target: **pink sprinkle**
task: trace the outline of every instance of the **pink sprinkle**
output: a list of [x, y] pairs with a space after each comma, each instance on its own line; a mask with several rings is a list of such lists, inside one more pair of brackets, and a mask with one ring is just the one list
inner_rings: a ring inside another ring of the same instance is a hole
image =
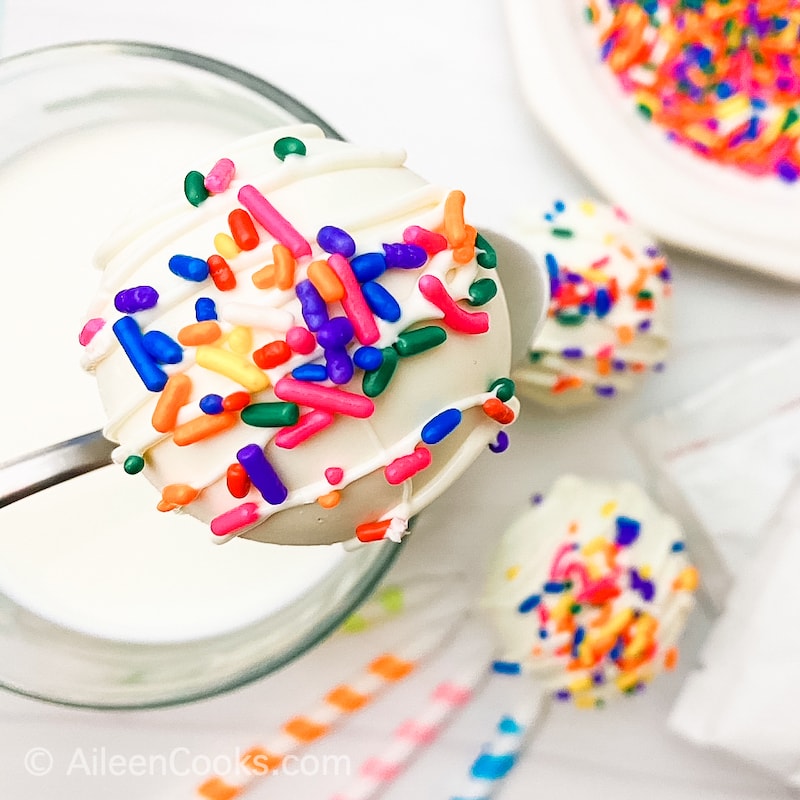
[[443, 683], [438, 686], [433, 695], [434, 699], [441, 701], [453, 706], [459, 706], [468, 702], [472, 696], [471, 690], [453, 683]]
[[597, 352], [597, 358], [603, 359], [607, 359], [613, 357], [614, 349], [613, 345], [607, 345], [600, 348]]
[[219, 536], [226, 536], [239, 531], [257, 522], [259, 518], [258, 507], [255, 503], [247, 502], [236, 507], [214, 518], [211, 523], [211, 530], [214, 535]]
[[229, 186], [235, 174], [235, 167], [234, 162], [227, 158], [223, 158], [218, 161], [204, 179], [204, 186], [211, 194], [219, 194], [225, 191]]
[[84, 325], [79, 335], [79, 343], [84, 347], [88, 345], [99, 331], [106, 325], [105, 320], [101, 318], [92, 318]]
[[272, 205], [253, 185], [245, 185], [239, 190], [238, 199], [259, 223], [276, 239], [287, 247], [295, 258], [311, 255], [311, 246], [298, 231]]
[[340, 300], [345, 313], [352, 324], [357, 339], [363, 345], [372, 345], [379, 339], [379, 332], [373, 315], [364, 297], [359, 283], [347, 259], [340, 254], [334, 253], [328, 259], [328, 263], [343, 285], [345, 290], [345, 296]]
[[370, 398], [333, 387], [319, 385], [285, 376], [277, 381], [274, 387], [274, 392], [279, 399], [289, 402], [293, 402], [333, 413], [338, 413], [357, 418], [368, 418], [374, 411], [374, 403]]
[[334, 420], [333, 414], [323, 410], [314, 410], [301, 416], [295, 425], [282, 428], [276, 435], [274, 439], [276, 446], [286, 449], [292, 449], [305, 441], [309, 438], [330, 425]]
[[417, 446], [413, 453], [397, 458], [384, 468], [384, 474], [387, 481], [390, 485], [397, 485], [412, 477], [429, 466], [433, 460], [429, 449], [423, 446]]
[[452, 329], [459, 332], [470, 334], [476, 334], [485, 333], [489, 328], [489, 318], [487, 312], [468, 312], [461, 308], [448, 293], [441, 281], [434, 275], [425, 275], [420, 278], [418, 285], [423, 296], [443, 313], [443, 321]]
[[313, 334], [306, 328], [302, 326], [295, 326], [286, 331], [286, 341], [290, 348], [295, 352], [303, 355], [307, 355], [313, 352], [316, 347], [316, 340]]
[[415, 225], [406, 228], [403, 233], [403, 241], [408, 244], [413, 244], [423, 248], [431, 256], [448, 248], [448, 241], [443, 235]]
[[325, 477], [330, 485], [335, 486], [342, 482], [344, 475], [343, 469], [339, 467], [330, 467], [325, 470]]
[[362, 776], [376, 780], [380, 782], [392, 782], [400, 773], [402, 768], [400, 764], [385, 762], [378, 758], [371, 758], [364, 762], [360, 769], [360, 773]]
[[550, 574], [550, 578], [554, 580], [560, 580], [565, 574], [569, 566], [562, 563], [566, 555], [573, 552], [576, 548], [575, 544], [571, 542], [564, 542], [557, 550], [554, 556]]
[[423, 745], [430, 744], [436, 739], [439, 732], [439, 727], [430, 725], [426, 725], [410, 720], [406, 720], [397, 729], [395, 735], [399, 738], [418, 744]]

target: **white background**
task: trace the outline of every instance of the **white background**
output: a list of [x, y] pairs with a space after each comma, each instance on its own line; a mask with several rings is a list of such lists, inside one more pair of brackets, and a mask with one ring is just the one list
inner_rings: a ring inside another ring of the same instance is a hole
[[[195, 50], [252, 71], [298, 97], [352, 141], [405, 146], [411, 166], [434, 182], [465, 190], [473, 217], [488, 227], [507, 228], [512, 212], [523, 206], [545, 207], [555, 198], [586, 194], [590, 189], [537, 127], [519, 94], [500, 5], [476, 0], [407, 0], [403, 3], [338, 0], [248, 1], [144, 0], [125, 6], [113, 2], [6, 0], [0, 43], [2, 56], [51, 43], [92, 39], [144, 40]], [[666, 374], [651, 378], [642, 392], [596, 411], [558, 417], [526, 406], [499, 473], [497, 458], [487, 454], [423, 517], [402, 559], [401, 571], [465, 569], [476, 584], [494, 540], [534, 491], [544, 489], [562, 470], [646, 479], [627, 437], [632, 423], [679, 400], [733, 368], [800, 334], [800, 293], [796, 287], [685, 255], [675, 255], [676, 334], [672, 363]], [[192, 779], [175, 776], [90, 776], [64, 773], [75, 751], [148, 756], [186, 747], [194, 754], [213, 756], [267, 738], [288, 715], [302, 710], [368, 658], [377, 635], [360, 639], [334, 639], [273, 677], [226, 696], [182, 708], [138, 713], [98, 713], [59, 709], [6, 694], [0, 696], [0, 797], [20, 800], [49, 797], [93, 799], [191, 797]], [[578, 797], [725, 800], [791, 797], [771, 778], [725, 756], [699, 751], [666, 732], [664, 719], [681, 681], [681, 670], [636, 700], [622, 702], [602, 714], [557, 708], [541, 728], [524, 761], [505, 787], [503, 799]], [[391, 799], [449, 797], [499, 712], [503, 687], [494, 682], [392, 789]], [[469, 623], [457, 644], [311, 752], [351, 755], [354, 767], [426, 696], [434, 683], [451, 672], [476, 637], [485, 635], [476, 623]], [[326, 798], [344, 783], [341, 778], [271, 778], [252, 795], [265, 798]], [[51, 749], [56, 763], [48, 778], [32, 778], [23, 767], [23, 755], [33, 746]], [[697, 613], [689, 632], [681, 669], [687, 670], [710, 622]]]

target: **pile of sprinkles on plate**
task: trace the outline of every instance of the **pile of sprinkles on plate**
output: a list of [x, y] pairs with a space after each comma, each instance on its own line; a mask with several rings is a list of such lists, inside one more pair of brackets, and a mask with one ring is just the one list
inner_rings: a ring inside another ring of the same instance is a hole
[[631, 95], [642, 117], [665, 129], [668, 138], [713, 162], [729, 165], [754, 176], [776, 176], [785, 182], [795, 182], [800, 174], [800, 46], [800, 2], [796, 0], [589, 0], [585, 15], [596, 28], [601, 59], [614, 74], [625, 92]]
[[518, 214], [512, 233], [546, 269], [549, 277], [551, 300], [545, 325], [529, 347], [527, 361], [516, 365], [512, 373], [520, 393], [548, 406], [568, 407], [609, 400], [635, 388], [646, 373], [663, 369], [670, 336], [671, 273], [665, 257], [651, 237], [630, 221], [623, 209], [587, 199], [578, 201], [557, 200], [545, 214], [530, 212]]
[[637, 694], [659, 673], [673, 669], [678, 657], [677, 645], [693, 603], [699, 580], [698, 570], [688, 560], [683, 535], [675, 520], [662, 512], [638, 486], [627, 482], [607, 483], [568, 475], [559, 479], [545, 496], [535, 495], [532, 508], [518, 518], [504, 535], [490, 569], [481, 604], [497, 632], [501, 648], [493, 669], [500, 674], [529, 674], [556, 699], [586, 708], [599, 707], [618, 694]]
[[192, 171], [185, 177], [185, 202], [108, 246], [106, 277], [81, 335], [85, 368], [95, 371], [109, 418], [106, 435], [121, 443], [114, 455], [128, 473], [144, 472], [161, 491], [160, 511], [184, 510], [208, 521], [217, 542], [248, 532], [280, 511], [281, 525], [262, 540], [315, 545], [357, 536], [362, 542], [403, 536], [409, 517], [444, 489], [487, 444], [497, 453], [508, 447], [504, 428], [516, 418], [518, 405], [507, 373], [510, 349], [507, 314], [494, 274], [496, 255], [490, 243], [464, 220], [464, 194], [441, 191], [404, 169], [404, 153], [364, 150], [348, 143], [326, 140], [314, 126], [302, 126], [296, 135], [265, 134], [261, 140], [245, 140], [243, 177], [235, 160], [222, 158], [206, 175]]

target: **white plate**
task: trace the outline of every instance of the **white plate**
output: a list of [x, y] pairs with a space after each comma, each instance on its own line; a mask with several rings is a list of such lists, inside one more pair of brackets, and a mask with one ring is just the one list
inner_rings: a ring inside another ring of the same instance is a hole
[[753, 178], [737, 170], [707, 161], [666, 140], [664, 130], [642, 119], [611, 73], [600, 63], [592, 28], [583, 15], [584, 0], [504, 0], [513, 53], [524, 96], [537, 119], [598, 190], [615, 203], [623, 206], [636, 221], [666, 243], [796, 282], [800, 282], [800, 185], [785, 184], [776, 178]]

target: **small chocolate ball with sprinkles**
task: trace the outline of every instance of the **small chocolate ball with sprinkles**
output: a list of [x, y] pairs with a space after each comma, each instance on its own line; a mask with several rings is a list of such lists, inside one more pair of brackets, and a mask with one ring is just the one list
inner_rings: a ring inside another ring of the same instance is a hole
[[547, 270], [552, 298], [544, 328], [530, 344], [526, 360], [516, 365], [512, 374], [520, 394], [550, 407], [565, 408], [605, 401], [635, 389], [646, 374], [663, 369], [670, 337], [671, 274], [665, 257], [651, 238], [633, 223], [622, 209], [592, 200], [572, 202], [556, 201], [545, 214], [521, 213], [514, 226], [513, 234]]

